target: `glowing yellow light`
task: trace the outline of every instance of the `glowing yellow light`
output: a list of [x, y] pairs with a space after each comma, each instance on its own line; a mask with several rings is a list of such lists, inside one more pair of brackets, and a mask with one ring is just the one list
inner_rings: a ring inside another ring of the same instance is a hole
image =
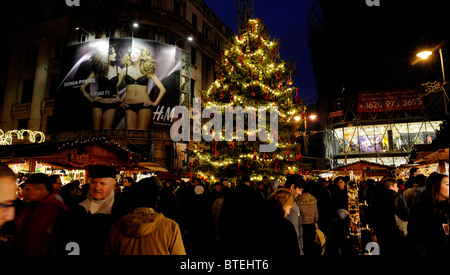
[[423, 59], [427, 59], [432, 53], [431, 51], [421, 51], [423, 52], [419, 52], [416, 56], [417, 56]]

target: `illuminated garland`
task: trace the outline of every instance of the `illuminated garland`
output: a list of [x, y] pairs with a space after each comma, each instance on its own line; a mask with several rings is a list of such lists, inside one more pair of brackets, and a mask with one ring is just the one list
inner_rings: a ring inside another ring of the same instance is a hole
[[[0, 128], [0, 145], [12, 145], [13, 141], [13, 134], [15, 134], [17, 139], [19, 139], [23, 140], [24, 138], [24, 134], [27, 133], [29, 141], [33, 143], [41, 143], [45, 142], [45, 134], [42, 132], [38, 131], [34, 131], [26, 129], [18, 130], [11, 130], [5, 133]], [[38, 135], [40, 138], [37, 139]]]

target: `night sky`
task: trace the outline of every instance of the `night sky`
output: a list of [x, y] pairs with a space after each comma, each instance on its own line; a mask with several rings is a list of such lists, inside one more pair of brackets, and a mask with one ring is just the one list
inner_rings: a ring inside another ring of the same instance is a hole
[[[293, 76], [294, 86], [299, 88], [300, 97], [306, 101], [306, 104], [316, 103], [317, 99], [317, 93], [308, 43], [308, 37], [307, 18], [309, 10], [313, 0], [253, 0], [254, 17], [261, 19], [264, 25], [268, 28], [270, 36], [272, 40], [276, 38], [280, 40], [280, 50], [281, 58], [293, 62], [297, 62], [297, 75]], [[203, 0], [216, 14], [221, 20], [237, 34], [238, 28], [238, 0]]]

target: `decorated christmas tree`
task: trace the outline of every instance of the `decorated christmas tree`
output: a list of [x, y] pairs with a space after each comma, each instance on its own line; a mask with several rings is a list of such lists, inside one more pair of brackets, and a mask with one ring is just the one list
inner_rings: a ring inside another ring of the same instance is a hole
[[[271, 179], [284, 180], [287, 174], [301, 172], [302, 166], [301, 143], [298, 137], [298, 129], [300, 125], [294, 120], [295, 116], [301, 114], [303, 109], [297, 93], [298, 88], [293, 87], [292, 75], [295, 71], [295, 64], [280, 59], [280, 40], [271, 40], [267, 29], [262, 23], [260, 19], [250, 19], [240, 31], [238, 35], [225, 46], [221, 58], [216, 64], [216, 78], [208, 90], [201, 91], [201, 104], [202, 110], [210, 108], [221, 111], [223, 115], [220, 119], [225, 119], [227, 110], [245, 109], [244, 125], [239, 123], [238, 114], [232, 126], [232, 137], [225, 128], [231, 125], [225, 121], [221, 129], [216, 129], [207, 124], [218, 114], [202, 117], [202, 140], [196, 142], [192, 155], [195, 159], [192, 163], [193, 173], [199, 177], [214, 181], [224, 178], [229, 179], [237, 179], [243, 174], [247, 174], [254, 180], [259, 181], [265, 174]], [[261, 138], [255, 140], [256, 136], [260, 137], [259, 131], [263, 125], [268, 138], [265, 140]], [[275, 150], [260, 150], [261, 145], [273, 143]], [[199, 134], [200, 129], [194, 127], [193, 135]], [[274, 119], [278, 119], [276, 127], [270, 124]], [[209, 141], [205, 139], [205, 132], [209, 133], [210, 137]], [[194, 107], [194, 118], [199, 115]], [[259, 125], [252, 124], [251, 121], [256, 121]]]

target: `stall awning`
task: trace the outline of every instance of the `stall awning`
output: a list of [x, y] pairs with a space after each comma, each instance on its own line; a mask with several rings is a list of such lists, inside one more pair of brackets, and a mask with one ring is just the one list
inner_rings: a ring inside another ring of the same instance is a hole
[[369, 169], [372, 170], [389, 169], [393, 169], [394, 167], [386, 165], [371, 162], [365, 161], [359, 161], [354, 163], [337, 167], [331, 170], [334, 171], [364, 171]]
[[440, 161], [449, 161], [449, 148], [443, 148], [427, 154], [423, 156], [419, 159], [417, 159], [413, 162], [418, 163], [423, 163], [427, 164], [432, 163], [436, 163]]
[[140, 161], [139, 166], [149, 170], [151, 172], [169, 172], [169, 171], [160, 165], [156, 163], [150, 162], [141, 162]]
[[54, 141], [37, 144], [22, 144], [6, 146], [2, 146], [0, 153], [1, 161], [9, 164], [28, 161], [37, 161], [58, 167], [67, 168], [86, 169], [88, 165], [98, 164], [109, 165], [121, 170], [133, 168], [139, 166], [140, 155], [135, 153], [111, 140], [105, 137], [98, 137], [94, 138], [65, 141]]

